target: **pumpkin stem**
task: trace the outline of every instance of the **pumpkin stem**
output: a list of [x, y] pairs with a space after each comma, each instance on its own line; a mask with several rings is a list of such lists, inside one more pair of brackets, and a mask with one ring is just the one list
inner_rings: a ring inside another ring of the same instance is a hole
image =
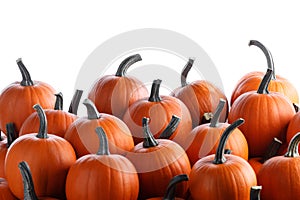
[[182, 182], [184, 181], [188, 181], [188, 176], [185, 174], [180, 174], [182, 175], [178, 175], [172, 178], [168, 185], [165, 195], [164, 194], [163, 200], [175, 200], [176, 192], [176, 188], [177, 184]]
[[210, 113], [204, 113], [202, 117], [200, 125], [201, 124], [210, 123], [212, 118], [213, 118], [213, 113], [209, 112]]
[[20, 58], [16, 60], [17, 64], [22, 75], [22, 81], [20, 83], [21, 86], [30, 86], [34, 85], [34, 84], [31, 78], [30, 74], [27, 69], [23, 63], [21, 58]]
[[269, 94], [268, 87], [269, 84], [271, 79], [272, 74], [272, 70], [268, 69], [261, 82], [257, 91], [258, 94]]
[[63, 110], [63, 95], [60, 91], [59, 93], [55, 94], [56, 98], [56, 100], [54, 110]]
[[294, 107], [296, 114], [299, 110], [299, 105], [295, 103], [293, 103], [293, 107]]
[[265, 153], [261, 161], [261, 163], [265, 163], [264, 162], [272, 157], [274, 157], [277, 153], [279, 149], [282, 144], [282, 141], [278, 140], [280, 139], [274, 138], [273, 139], [268, 149]]
[[155, 80], [154, 80], [152, 84], [150, 96], [148, 100], [148, 101], [153, 102], [160, 102], [161, 100], [159, 93], [159, 91], [162, 80], [158, 79], [157, 79]]
[[154, 147], [158, 145], [158, 141], [156, 141], [153, 135], [150, 130], [149, 125], [149, 118], [143, 117], [142, 122], [143, 126], [144, 138], [143, 147], [146, 148]]
[[7, 123], [6, 125], [7, 141], [7, 148], [11, 147], [10, 146], [13, 142], [18, 136], [16, 131], [14, 123]]
[[86, 106], [87, 110], [88, 119], [92, 120], [94, 119], [98, 119], [102, 116], [101, 115], [98, 111], [94, 103], [89, 99], [85, 99], [83, 102], [84, 105]]
[[211, 127], [215, 127], [214, 128], [218, 126], [219, 122], [219, 119], [222, 111], [226, 102], [224, 99], [220, 99], [219, 102], [219, 103], [214, 113], [209, 126]]
[[24, 200], [38, 200], [38, 198], [35, 192], [34, 185], [31, 172], [29, 167], [27, 163], [24, 161], [23, 161], [19, 163], [18, 166], [21, 173], [23, 182], [24, 190]]
[[252, 186], [250, 190], [250, 200], [260, 200], [260, 194], [262, 187], [263, 186]]
[[299, 156], [298, 149], [299, 144], [300, 140], [300, 132], [299, 132], [295, 135], [294, 135], [289, 144], [288, 147], [286, 154], [283, 156], [288, 157], [297, 157]]
[[217, 148], [215, 156], [213, 163], [216, 164], [222, 164], [227, 161], [226, 160], [225, 155], [224, 157], [225, 146], [230, 134], [232, 133], [232, 131], [242, 124], [244, 123], [244, 119], [240, 118], [235, 121], [229, 126], [227, 127], [221, 136], [220, 141]]
[[45, 139], [48, 138], [47, 131], [47, 121], [45, 113], [43, 109], [39, 104], [35, 104], [33, 107], [36, 111], [38, 115], [40, 123], [38, 135], [37, 133], [36, 137], [37, 137], [41, 139]]
[[68, 112], [73, 114], [77, 115], [77, 113], [79, 105], [80, 100], [83, 93], [83, 90], [79, 90], [77, 88], [72, 98], [69, 108]]
[[249, 45], [250, 46], [254, 45], [255, 46], [259, 47], [262, 50], [266, 57], [268, 66], [268, 69], [272, 70], [272, 79], [275, 80], [276, 78], [274, 64], [271, 52], [261, 43], [258, 41], [254, 40], [250, 40]]
[[186, 64], [183, 69], [181, 73], [181, 86], [183, 87], [187, 85], [188, 85], [187, 82], [187, 76], [189, 72], [193, 65], [195, 58], [189, 58], [188, 62]]
[[162, 139], [169, 139], [175, 131], [177, 128], [180, 122], [180, 118], [178, 116], [174, 115], [172, 115], [171, 121], [169, 123], [162, 133], [160, 134], [159, 138]]
[[139, 55], [141, 54], [137, 54], [130, 56], [123, 60], [119, 66], [119, 67], [115, 75], [116, 76], [121, 77], [125, 76], [126, 73], [129, 67], [135, 63], [142, 60], [141, 56]]
[[95, 130], [100, 142], [98, 143], [100, 143], [99, 148], [96, 154], [99, 155], [110, 155], [109, 147], [108, 142], [107, 136], [106, 135], [102, 127], [97, 127]]

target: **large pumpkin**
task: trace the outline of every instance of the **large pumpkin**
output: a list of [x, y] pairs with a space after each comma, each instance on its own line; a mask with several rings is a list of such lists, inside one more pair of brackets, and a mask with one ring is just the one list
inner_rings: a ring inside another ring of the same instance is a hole
[[281, 94], [277, 92], [269, 92], [267, 88], [272, 76], [272, 70], [268, 69], [257, 91], [253, 91], [245, 93], [236, 99], [231, 108], [228, 119], [229, 123], [231, 123], [237, 119], [241, 118], [245, 119], [245, 123], [240, 127], [240, 129], [246, 137], [248, 144], [250, 157], [258, 157], [262, 156], [267, 150], [268, 146], [273, 139], [275, 137], [282, 141], [285, 141], [285, 135], [289, 122], [294, 115], [295, 111], [293, 106], [291, 102], [286, 97]]
[[45, 109], [49, 109], [54, 107], [55, 101], [55, 96], [54, 98], [55, 91], [50, 85], [40, 81], [32, 81], [30, 75], [23, 63], [21, 59], [18, 59], [17, 62], [23, 78], [21, 82], [15, 82], [6, 87], [2, 92], [0, 96], [0, 130], [4, 131], [6, 124], [11, 122], [15, 124], [17, 133], [19, 131], [22, 125], [25, 120], [30, 114], [34, 112], [33, 105], [39, 104]]
[[130, 161], [123, 156], [115, 154], [110, 154], [108, 140], [104, 131], [101, 127], [97, 127], [96, 129], [100, 142], [99, 148], [96, 154], [89, 154], [79, 158], [73, 166], [69, 170], [66, 183], [66, 195], [68, 200], [76, 200], [80, 199], [89, 200], [111, 199], [120, 200], [136, 200], [138, 196], [139, 186], [139, 182], [135, 167], [133, 165]]
[[205, 199], [216, 200], [249, 200], [250, 196], [250, 188], [257, 185], [257, 182], [255, 173], [247, 161], [238, 156], [233, 155], [229, 154], [224, 155], [225, 146], [229, 136], [232, 131], [241, 124], [245, 120], [239, 119], [234, 122], [226, 129], [222, 135], [215, 155], [210, 155], [203, 158], [197, 161], [193, 167], [190, 174], [190, 178], [189, 189], [193, 200], [201, 200]]
[[22, 199], [24, 195], [23, 193], [22, 180], [20, 173], [16, 173], [18, 170], [18, 164], [23, 161], [26, 161], [31, 167], [31, 169], [33, 180], [36, 184], [35, 188], [38, 196], [50, 196], [63, 198], [65, 194], [65, 180], [70, 166], [75, 163], [76, 159], [75, 153], [70, 143], [61, 137], [51, 134], [47, 134], [47, 123], [46, 116], [41, 106], [37, 104], [33, 107], [38, 112], [40, 121], [40, 128], [38, 133], [27, 134], [19, 137], [13, 142], [8, 150], [5, 161], [5, 174], [10, 188], [12, 192], [17, 198]]
[[178, 99], [174, 97], [161, 95], [159, 93], [160, 86], [162, 81], [158, 79], [153, 81], [151, 91], [149, 98], [144, 98], [135, 102], [129, 107], [124, 115], [123, 120], [129, 128], [132, 134], [134, 139], [134, 143], [137, 144], [144, 140], [142, 120], [145, 117], [150, 119], [149, 125], [152, 131], [155, 138], [158, 138], [159, 136], [166, 127], [174, 115], [178, 116], [181, 120], [176, 130], [172, 135], [171, 139], [176, 138], [174, 137], [185, 135], [191, 131], [192, 127], [192, 122], [191, 117], [189, 111], [185, 105]]
[[218, 104], [218, 100], [221, 98], [226, 101], [225, 108], [222, 112], [220, 116], [220, 121], [225, 122], [227, 118], [228, 111], [229, 109], [227, 99], [225, 95], [221, 90], [211, 83], [205, 80], [198, 80], [191, 83], [187, 83], [186, 79], [189, 72], [192, 67], [194, 60], [190, 58], [188, 62], [183, 69], [181, 75], [181, 87], [174, 90], [171, 94], [172, 96], [176, 97], [182, 101], [187, 107], [191, 113], [192, 121], [193, 128], [197, 126], [202, 123], [205, 113], [209, 113], [213, 112], [216, 108]]
[[[278, 75], [275, 75], [275, 70], [272, 56], [270, 52], [263, 44], [258, 41], [254, 40], [249, 41], [249, 46], [253, 45], [258, 47], [262, 50], [266, 57], [268, 64], [268, 69], [271, 69], [273, 72], [272, 79], [269, 84], [268, 89], [269, 91], [282, 93], [284, 95], [289, 98], [292, 103], [297, 104], [299, 103], [299, 98], [298, 93], [296, 89], [292, 84], [291, 82], [284, 78]], [[261, 81], [265, 73], [257, 71], [254, 71], [249, 73], [245, 75], [239, 80], [234, 89], [231, 96], [231, 106], [235, 100], [242, 94], [247, 93], [245, 92], [256, 90], [260, 84]]]
[[137, 100], [147, 96], [148, 95], [148, 91], [145, 85], [135, 77], [127, 76], [126, 77], [126, 73], [129, 67], [142, 59], [140, 55], [136, 54], [128, 57], [120, 64], [118, 69], [115, 75], [107, 75], [102, 77], [94, 83], [94, 85], [90, 91], [88, 97], [90, 99], [94, 102], [98, 110], [103, 113], [111, 114], [121, 119], [126, 110], [131, 104]]

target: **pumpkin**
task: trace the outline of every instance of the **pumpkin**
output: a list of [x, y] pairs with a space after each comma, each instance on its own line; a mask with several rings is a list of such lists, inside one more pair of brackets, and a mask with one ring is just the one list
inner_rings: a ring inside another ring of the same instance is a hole
[[[184, 145], [184, 144], [188, 145], [186, 152], [188, 156], [192, 166], [200, 159], [208, 155], [215, 154], [218, 146], [219, 142], [221, 136], [224, 131], [230, 124], [224, 123], [219, 122], [220, 115], [227, 101], [220, 99], [219, 103], [214, 113], [210, 123], [200, 125], [194, 128], [187, 138], [177, 143]], [[231, 134], [231, 135], [226, 143], [226, 149], [230, 149], [232, 154], [236, 155], [248, 160], [248, 145], [244, 135], [237, 127]]]
[[40, 127], [38, 133], [33, 133], [20, 136], [13, 142], [8, 150], [5, 161], [5, 174], [10, 188], [12, 192], [17, 198], [22, 199], [24, 195], [22, 184], [22, 179], [20, 174], [16, 173], [18, 170], [18, 164], [23, 161], [26, 161], [31, 167], [31, 169], [33, 180], [36, 183], [35, 188], [37, 196], [52, 196], [58, 198], [63, 198], [65, 194], [65, 182], [68, 171], [71, 165], [75, 163], [76, 159], [76, 156], [71, 144], [61, 137], [51, 134], [47, 134], [47, 120], [44, 111], [40, 105], [36, 104], [34, 108], [38, 114], [40, 121]]
[[205, 121], [204, 113], [208, 113], [213, 112], [216, 108], [218, 104], [218, 100], [221, 98], [226, 101], [225, 109], [221, 111], [220, 121], [225, 122], [227, 118], [228, 110], [229, 109], [227, 99], [224, 93], [217, 87], [213, 84], [208, 81], [204, 80], [197, 80], [191, 83], [187, 83], [187, 76], [195, 60], [191, 58], [189, 60], [183, 69], [181, 73], [181, 87], [175, 89], [170, 95], [173, 96], [181, 100], [187, 107], [191, 113], [193, 129], [194, 128], [199, 125], [203, 121]]
[[[295, 104], [299, 104], [299, 98], [297, 90], [292, 84], [290, 81], [280, 76], [275, 74], [275, 70], [272, 56], [270, 52], [263, 44], [258, 41], [254, 40], [249, 41], [249, 46], [253, 46], [252, 45], [256, 46], [262, 50], [266, 57], [268, 65], [268, 69], [272, 70], [273, 71], [272, 78], [268, 87], [269, 91], [282, 93], [284, 95], [289, 98], [290, 101]], [[249, 91], [252, 91], [257, 89], [265, 73], [257, 71], [254, 71], [249, 73], [245, 75], [239, 80], [234, 89], [231, 96], [231, 106], [233, 103], [240, 95]]]
[[152, 131], [155, 138], [158, 138], [161, 133], [165, 129], [174, 114], [175, 115], [182, 119], [181, 120], [176, 130], [172, 135], [173, 136], [169, 139], [173, 139], [177, 136], [181, 136], [185, 135], [191, 131], [192, 127], [192, 122], [191, 117], [189, 111], [185, 105], [178, 99], [174, 97], [170, 96], [160, 95], [159, 93], [161, 82], [160, 78], [153, 81], [149, 98], [144, 98], [133, 103], [127, 110], [124, 115], [123, 120], [126, 123], [130, 130], [134, 139], [134, 143], [137, 144], [144, 140], [142, 121], [143, 117], [150, 118], [151, 120], [149, 125]]
[[245, 122], [240, 128], [247, 140], [249, 148], [249, 153], [250, 157], [258, 157], [262, 156], [267, 150], [268, 146], [273, 139], [275, 137], [284, 142], [285, 140], [285, 136], [289, 121], [294, 116], [295, 112], [294, 108], [292, 104], [286, 97], [281, 94], [277, 92], [269, 92], [267, 88], [272, 76], [272, 70], [268, 69], [257, 91], [251, 91], [239, 96], [233, 104], [229, 113], [228, 122], [231, 123], [235, 120], [239, 118], [245, 119]]
[[101, 126], [106, 133], [107, 137], [109, 141], [110, 151], [115, 154], [124, 154], [124, 152], [129, 151], [134, 147], [132, 136], [130, 131], [124, 122], [115, 116], [103, 113], [98, 113], [97, 109], [91, 100], [85, 99], [83, 102], [87, 109], [87, 117], [81, 117], [72, 123], [66, 132], [65, 137], [72, 145], [75, 150], [76, 154], [78, 158], [84, 155], [92, 153], [96, 153], [99, 147], [99, 140], [97, 140], [97, 135], [93, 134], [96, 127]]
[[192, 169], [190, 174], [189, 189], [193, 200], [207, 199], [214, 200], [216, 199], [221, 200], [249, 200], [250, 196], [250, 190], [251, 186], [256, 186], [257, 182], [255, 173], [252, 168], [246, 160], [238, 156], [230, 154], [224, 154], [226, 143], [231, 132], [245, 121], [242, 119], [238, 119], [225, 129], [222, 135], [217, 149], [216, 154], [207, 156], [197, 161], [194, 165]]
[[158, 197], [147, 199], [150, 200], [184, 200], [181, 198], [176, 198], [176, 188], [177, 184], [178, 184], [184, 181], [188, 181], [188, 176], [185, 174], [180, 174], [182, 175], [178, 175], [172, 178], [170, 181], [164, 196], [162, 197]]
[[276, 156], [266, 161], [262, 166], [257, 176], [258, 182], [263, 188], [261, 195], [262, 199], [270, 200], [289, 199], [298, 199], [300, 195], [300, 187], [299, 189], [300, 181], [300, 157], [298, 152], [298, 148], [300, 140], [300, 133], [297, 133], [292, 139], [289, 144], [288, 149], [285, 155], [281, 156]]
[[110, 154], [108, 140], [104, 131], [101, 127], [97, 127], [96, 131], [100, 141], [99, 149], [96, 154], [88, 154], [78, 159], [74, 165], [69, 170], [66, 183], [66, 195], [68, 200], [76, 200], [80, 199], [91, 200], [107, 199], [128, 200], [136, 200], [138, 196], [139, 186], [139, 182], [135, 167], [133, 165], [128, 159], [123, 156], [115, 154]]
[[28, 71], [20, 58], [17, 62], [23, 78], [21, 82], [15, 82], [6, 87], [2, 92], [0, 96], [0, 130], [4, 131], [6, 124], [11, 122], [15, 124], [16, 129], [17, 133], [18, 133], [22, 125], [25, 120], [30, 114], [34, 112], [33, 105], [39, 104], [45, 109], [49, 109], [54, 107], [55, 99], [54, 95], [56, 91], [49, 84], [39, 81], [34, 81], [32, 80]]
[[[44, 111], [46, 115], [47, 119], [48, 127], [48, 133], [58, 135], [56, 136], [64, 137], [65, 134], [68, 128], [77, 118], [75, 114], [64, 111], [63, 110], [63, 98], [62, 93], [57, 93], [59, 94], [55, 94], [56, 98], [55, 106], [54, 109], [47, 109]], [[37, 132], [39, 128], [39, 120], [37, 112], [33, 113], [26, 119], [21, 127], [19, 134], [20, 135], [28, 134]], [[73, 107], [73, 111], [77, 112], [75, 107], [74, 109]], [[74, 97], [78, 97], [75, 94]], [[81, 91], [76, 91], [79, 92], [83, 92]], [[76, 100], [79, 101], [80, 99]]]
[[115, 75], [107, 75], [102, 77], [96, 81], [90, 91], [89, 90], [88, 98], [94, 102], [99, 112], [110, 114], [116, 116], [121, 119], [129, 105], [138, 100], [148, 95], [148, 91], [145, 85], [135, 77], [127, 76], [126, 77], [126, 73], [129, 67], [135, 63], [142, 60], [141, 56], [139, 54], [135, 54], [124, 59], [121, 63]]
[[[170, 180], [176, 175], [185, 174], [189, 175], [191, 169], [189, 161], [187, 156], [184, 150], [176, 143], [170, 140], [166, 139], [155, 139], [152, 134], [150, 130], [149, 123], [149, 119], [144, 117], [142, 120], [143, 127], [144, 141], [136, 145], [133, 150], [125, 155], [134, 165], [138, 173], [140, 189], [139, 194], [139, 199], [145, 199], [164, 195]], [[187, 184], [181, 184], [177, 189], [177, 197], [185, 197], [187, 190]]]
[[297, 112], [290, 121], [288, 126], [286, 134], [286, 138], [287, 144], [289, 143], [296, 133], [300, 132], [300, 125], [299, 127], [300, 119], [300, 113], [298, 112]]
[[10, 190], [7, 182], [6, 179], [0, 177], [0, 200], [17, 200], [16, 196], [15, 198], [14, 196], [11, 192]]

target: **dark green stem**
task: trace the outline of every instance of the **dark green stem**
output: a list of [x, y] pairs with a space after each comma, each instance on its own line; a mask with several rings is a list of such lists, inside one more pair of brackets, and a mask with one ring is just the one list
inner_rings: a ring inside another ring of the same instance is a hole
[[7, 148], [9, 148], [11, 144], [12, 144], [15, 139], [17, 139], [18, 135], [16, 131], [14, 123], [7, 123], [6, 126], [7, 142]]
[[272, 157], [275, 157], [273, 156], [277, 155], [278, 152], [281, 145], [282, 145], [282, 141], [278, 140], [280, 139], [274, 138], [273, 139], [271, 143], [268, 148], [268, 149], [265, 153], [261, 161], [261, 163], [265, 163], [264, 162]]
[[87, 99], [86, 98], [83, 102], [84, 105], [86, 106], [87, 110], [88, 119], [92, 120], [94, 119], [98, 119], [102, 116], [101, 115], [98, 111], [95, 105], [91, 100]]
[[219, 103], [214, 113], [209, 126], [212, 127], [217, 127], [219, 123], [219, 119], [222, 111], [226, 102], [224, 99], [220, 99], [219, 102]]
[[216, 164], [222, 164], [227, 161], [224, 155], [225, 146], [229, 137], [233, 130], [237, 128], [239, 126], [244, 123], [244, 119], [240, 118], [227, 127], [221, 136], [220, 141], [217, 148], [215, 156], [213, 163]]
[[189, 58], [188, 62], [186, 64], [183, 69], [181, 73], [181, 86], [183, 87], [187, 85], [187, 76], [189, 72], [193, 65], [195, 59], [193, 58]]
[[210, 123], [213, 116], [213, 113], [209, 112], [210, 113], [204, 113], [202, 117], [200, 125], [201, 124]]
[[299, 105], [295, 103], [293, 103], [293, 106], [296, 113], [299, 111]]
[[157, 79], [155, 80], [154, 80], [152, 84], [150, 96], [148, 100], [148, 101], [153, 102], [160, 102], [161, 100], [159, 93], [159, 91], [162, 80], [158, 79]]
[[177, 184], [182, 182], [184, 181], [188, 181], [188, 176], [185, 174], [180, 174], [182, 175], [178, 175], [172, 178], [168, 185], [166, 192], [164, 196], [163, 200], [175, 200], [176, 194], [176, 188]]
[[180, 122], [180, 118], [178, 116], [174, 115], [172, 115], [171, 121], [169, 123], [162, 133], [160, 134], [159, 138], [162, 139], [169, 139], [176, 130]]
[[38, 198], [35, 192], [34, 185], [30, 169], [28, 165], [25, 161], [23, 161], [19, 163], [18, 166], [22, 176], [24, 191], [24, 200], [38, 200]]
[[59, 93], [55, 94], [56, 98], [56, 100], [54, 110], [63, 110], [63, 95], [60, 91]]
[[102, 127], [97, 127], [95, 130], [100, 142], [98, 143], [100, 143], [99, 148], [96, 154], [99, 155], [110, 155], [109, 147], [108, 142], [107, 136], [106, 135]]
[[262, 187], [263, 186], [252, 186], [250, 190], [250, 200], [260, 200], [260, 194]]
[[289, 144], [288, 147], [286, 154], [283, 156], [288, 157], [299, 157], [298, 146], [299, 146], [300, 138], [300, 132], [299, 132], [295, 135], [294, 135]]
[[268, 69], [261, 82], [257, 91], [258, 94], [269, 94], [268, 87], [269, 84], [271, 80], [272, 74], [272, 70]]
[[249, 45], [250, 46], [254, 45], [255, 46], [259, 47], [263, 52], [266, 57], [268, 66], [268, 69], [272, 70], [272, 79], [274, 79], [275, 81], [276, 78], [274, 64], [271, 52], [261, 43], [258, 41], [254, 40], [250, 40]]
[[70, 104], [68, 112], [73, 114], [77, 115], [79, 105], [81, 97], [83, 93], [83, 90], [79, 90], [77, 89], [74, 94]]
[[119, 66], [119, 67], [115, 75], [119, 77], [121, 77], [125, 76], [126, 73], [129, 67], [135, 63], [142, 60], [141, 56], [139, 54], [135, 54], [135, 55], [130, 56], [123, 60]]
[[31, 78], [30, 74], [27, 69], [23, 63], [21, 58], [20, 58], [16, 60], [17, 64], [22, 75], [22, 81], [19, 83], [23, 86], [30, 86], [34, 85], [34, 84]]
[[33, 107], [36, 111], [38, 115], [40, 123], [38, 135], [37, 133], [36, 137], [37, 137], [41, 139], [45, 139], [48, 138], [47, 131], [47, 121], [45, 113], [43, 109], [39, 104], [35, 104]]
[[149, 125], [149, 118], [144, 117], [142, 121], [144, 137], [143, 147], [146, 148], [154, 147], [158, 145], [158, 143], [153, 136], [153, 135], [150, 130]]

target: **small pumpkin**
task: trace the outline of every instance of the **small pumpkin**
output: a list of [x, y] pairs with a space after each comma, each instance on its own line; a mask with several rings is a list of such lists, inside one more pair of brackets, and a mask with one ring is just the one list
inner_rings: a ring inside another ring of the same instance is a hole
[[78, 159], [74, 165], [69, 170], [66, 183], [66, 195], [68, 200], [76, 200], [80, 199], [91, 200], [107, 199], [126, 200], [136, 200], [138, 196], [139, 186], [139, 182], [135, 167], [133, 165], [128, 159], [123, 156], [115, 154], [110, 154], [108, 140], [104, 131], [101, 127], [97, 127], [96, 132], [99, 138], [99, 148], [96, 154], [88, 154]]
[[6, 124], [11, 122], [15, 124], [16, 129], [17, 133], [18, 133], [23, 123], [30, 114], [34, 112], [33, 105], [39, 104], [45, 109], [49, 109], [54, 107], [55, 99], [54, 95], [55, 91], [52, 86], [46, 83], [39, 81], [33, 81], [28, 71], [20, 58], [17, 62], [23, 78], [21, 82], [15, 82], [6, 87], [2, 92], [0, 96], [0, 130], [4, 131]]
[[127, 108], [134, 102], [148, 95], [148, 91], [145, 85], [135, 77], [127, 76], [126, 77], [126, 73], [129, 67], [135, 63], [142, 60], [141, 56], [139, 54], [135, 54], [124, 59], [121, 63], [115, 75], [107, 75], [102, 77], [94, 83], [94, 84], [88, 95], [88, 98], [93, 101], [100, 113], [104, 113], [111, 114], [121, 119], [123, 116]]
[[246, 160], [241, 158], [241, 157], [230, 154], [224, 154], [225, 146], [229, 136], [232, 131], [243, 123], [245, 121], [243, 119], [239, 119], [234, 122], [228, 127], [226, 129], [222, 135], [215, 155], [210, 155], [203, 158], [197, 161], [194, 165], [192, 169], [190, 174], [189, 189], [193, 200], [203, 199], [218, 200], [249, 200], [250, 196], [250, 188], [257, 185], [257, 182], [255, 172]]
[[9, 188], [7, 181], [7, 180], [1, 177], [0, 178], [0, 200], [17, 200], [17, 199], [12, 193]]

